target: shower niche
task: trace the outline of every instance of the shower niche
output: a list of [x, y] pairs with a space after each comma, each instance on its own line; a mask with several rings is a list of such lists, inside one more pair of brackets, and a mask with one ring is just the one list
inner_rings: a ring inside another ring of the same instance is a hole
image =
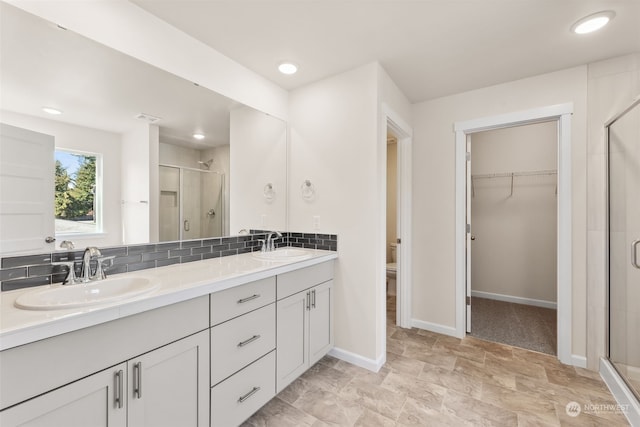
[[159, 213], [159, 241], [170, 241], [224, 236], [225, 232], [225, 225], [224, 174], [218, 172], [177, 166], [161, 165], [159, 169], [159, 184], [160, 190]]

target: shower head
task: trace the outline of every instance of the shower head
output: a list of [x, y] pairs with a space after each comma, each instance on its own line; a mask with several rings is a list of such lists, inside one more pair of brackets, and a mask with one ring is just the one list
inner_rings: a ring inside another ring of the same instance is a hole
[[208, 170], [209, 170], [212, 163], [213, 163], [213, 159], [209, 159], [209, 160], [205, 162], [206, 161], [198, 161], [198, 163], [204, 167]]

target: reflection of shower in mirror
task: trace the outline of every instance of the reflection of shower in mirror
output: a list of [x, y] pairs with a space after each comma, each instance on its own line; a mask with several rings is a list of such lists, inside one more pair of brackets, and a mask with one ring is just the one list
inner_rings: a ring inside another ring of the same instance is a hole
[[206, 161], [198, 161], [198, 162], [201, 166], [207, 170], [209, 170], [211, 165], [213, 162], [213, 158]]

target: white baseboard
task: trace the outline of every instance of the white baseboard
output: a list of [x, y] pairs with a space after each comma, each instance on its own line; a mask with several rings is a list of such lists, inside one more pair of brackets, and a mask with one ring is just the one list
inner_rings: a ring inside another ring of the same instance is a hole
[[587, 361], [586, 357], [577, 355], [571, 355], [571, 365], [587, 369]]
[[550, 301], [527, 298], [500, 294], [471, 290], [471, 297], [476, 297], [495, 300], [519, 304], [522, 304], [534, 306], [553, 309], [557, 309], [557, 303]]
[[366, 358], [360, 355], [335, 347], [330, 350], [328, 354], [333, 357], [374, 372], [378, 372], [383, 365], [386, 361], [386, 353], [383, 353], [377, 360]]
[[600, 374], [606, 384], [615, 398], [618, 404], [625, 408], [624, 413], [628, 420], [631, 426], [640, 426], [640, 403], [633, 393], [619, 375], [615, 369], [607, 359], [601, 357], [600, 362]]
[[455, 337], [460, 338], [457, 333], [456, 328], [439, 324], [429, 322], [416, 319], [411, 319], [411, 326], [433, 332]]

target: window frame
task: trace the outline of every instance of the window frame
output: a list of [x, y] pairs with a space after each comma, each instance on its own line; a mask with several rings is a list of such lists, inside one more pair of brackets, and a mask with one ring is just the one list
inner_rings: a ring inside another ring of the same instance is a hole
[[[56, 218], [54, 213], [53, 217], [54, 223], [54, 230], [56, 239], [60, 238], [65, 239], [91, 237], [104, 235], [104, 208], [103, 210], [104, 200], [103, 171], [103, 153], [74, 149], [60, 147], [56, 146], [54, 149], [54, 165], [55, 163], [55, 152], [62, 152], [77, 155], [95, 157], [95, 182], [94, 205], [94, 211], [95, 231], [89, 232], [59, 232], [55, 227], [55, 222]], [[54, 189], [54, 198], [55, 196], [55, 187]]]

